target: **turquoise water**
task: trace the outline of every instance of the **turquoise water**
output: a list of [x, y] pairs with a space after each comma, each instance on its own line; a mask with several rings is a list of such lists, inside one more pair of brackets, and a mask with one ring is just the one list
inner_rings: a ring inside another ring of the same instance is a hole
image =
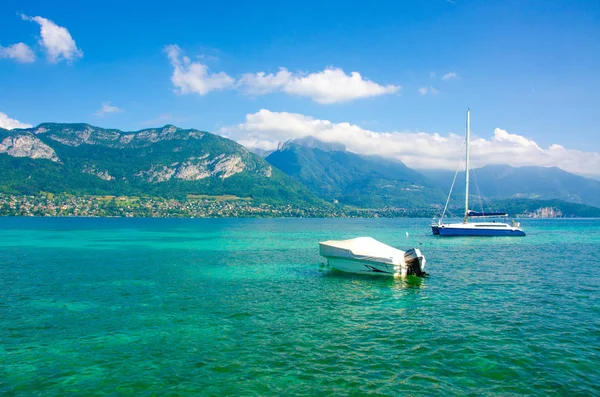
[[[600, 395], [600, 220], [523, 220], [527, 238], [442, 238], [429, 236], [428, 219], [315, 220], [311, 219], [221, 220], [0, 218], [0, 394], [31, 396], [208, 395], [213, 396], [268, 395], [361, 395], [384, 396], [413, 395], [551, 395], [580, 396]], [[316, 246], [319, 240], [356, 237], [365, 234], [399, 248], [419, 247], [427, 258], [428, 279], [394, 280], [341, 274], [324, 267]]]

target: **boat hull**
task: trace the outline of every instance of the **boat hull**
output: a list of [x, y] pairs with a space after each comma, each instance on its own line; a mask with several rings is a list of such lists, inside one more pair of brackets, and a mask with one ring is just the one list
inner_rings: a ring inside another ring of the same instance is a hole
[[402, 276], [402, 266], [400, 265], [389, 264], [373, 262], [367, 262], [354, 260], [343, 258], [329, 257], [331, 258], [326, 258], [329, 265], [336, 270], [349, 273], [382, 276]]
[[328, 265], [337, 270], [348, 273], [381, 276], [403, 277], [408, 275], [425, 276], [424, 268], [426, 261], [420, 250], [413, 248], [405, 252], [403, 263], [385, 263], [376, 261], [362, 260], [358, 260], [344, 257], [326, 256]]
[[468, 228], [440, 227], [437, 234], [441, 236], [487, 236], [491, 237], [496, 236], [514, 236], [512, 237], [524, 236], [526, 235], [522, 230], [518, 229], [496, 229], [474, 228]]

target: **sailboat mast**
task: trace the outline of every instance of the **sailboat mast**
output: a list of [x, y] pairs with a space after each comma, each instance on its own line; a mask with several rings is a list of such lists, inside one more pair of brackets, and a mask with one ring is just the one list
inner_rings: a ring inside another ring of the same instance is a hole
[[465, 183], [465, 204], [464, 223], [468, 223], [468, 213], [469, 209], [468, 205], [469, 199], [469, 165], [470, 153], [469, 149], [470, 143], [470, 109], [468, 109], [467, 112], [466, 138], [466, 160]]

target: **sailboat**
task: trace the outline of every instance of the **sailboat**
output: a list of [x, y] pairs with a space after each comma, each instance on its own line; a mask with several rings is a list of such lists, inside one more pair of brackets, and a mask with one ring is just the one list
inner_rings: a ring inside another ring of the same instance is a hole
[[[466, 147], [465, 184], [465, 203], [464, 218], [462, 223], [442, 223], [448, 204], [447, 200], [443, 215], [438, 222], [431, 225], [433, 235], [448, 236], [526, 236], [521, 228], [519, 223], [513, 221], [512, 224], [492, 221], [493, 222], [469, 222], [469, 218], [482, 218], [504, 216], [508, 215], [503, 212], [477, 212], [469, 210], [469, 183], [470, 129], [470, 109], [467, 110]], [[448, 199], [448, 201], [452, 192], [451, 187]]]

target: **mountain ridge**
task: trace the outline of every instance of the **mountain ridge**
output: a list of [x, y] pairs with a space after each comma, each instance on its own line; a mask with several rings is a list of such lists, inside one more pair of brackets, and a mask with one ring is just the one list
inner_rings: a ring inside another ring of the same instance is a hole
[[[170, 124], [159, 127], [128, 131], [101, 128], [85, 123], [42, 123], [32, 128], [7, 130], [0, 129], [0, 192], [11, 194], [36, 194], [40, 192], [84, 194], [133, 195], [151, 195], [182, 198], [189, 194], [228, 195], [251, 198], [259, 202], [327, 206], [326, 202], [365, 208], [438, 208], [444, 204], [447, 191], [454, 175], [452, 171], [434, 170], [413, 170], [401, 162], [376, 156], [363, 156], [347, 151], [343, 145], [331, 144], [309, 137], [284, 142], [264, 159], [232, 140], [201, 130], [180, 128]], [[600, 182], [567, 172], [556, 167], [512, 167], [505, 165], [490, 165], [473, 170], [472, 182], [487, 199], [556, 199], [600, 207]], [[464, 195], [464, 173], [460, 173], [455, 188], [456, 196]]]
[[308, 139], [287, 141], [265, 158], [268, 162], [303, 184], [319, 197], [329, 201], [334, 201], [344, 204], [368, 208], [420, 206], [438, 206], [444, 199], [443, 193], [432, 185], [427, 179], [401, 162], [374, 156], [362, 156], [345, 150], [344, 146], [332, 146], [312, 137]]
[[136, 194], [148, 193], [164, 197], [176, 196], [181, 197], [187, 194], [230, 194], [272, 202], [287, 200], [308, 205], [322, 203], [310, 191], [234, 141], [200, 130], [179, 128], [168, 124], [160, 128], [148, 128], [132, 132], [103, 128], [84, 123], [43, 123], [29, 129], [0, 130], [0, 167], [9, 171], [0, 174], [0, 189], [6, 193], [34, 193], [39, 191], [56, 192], [72, 191], [77, 193]]

